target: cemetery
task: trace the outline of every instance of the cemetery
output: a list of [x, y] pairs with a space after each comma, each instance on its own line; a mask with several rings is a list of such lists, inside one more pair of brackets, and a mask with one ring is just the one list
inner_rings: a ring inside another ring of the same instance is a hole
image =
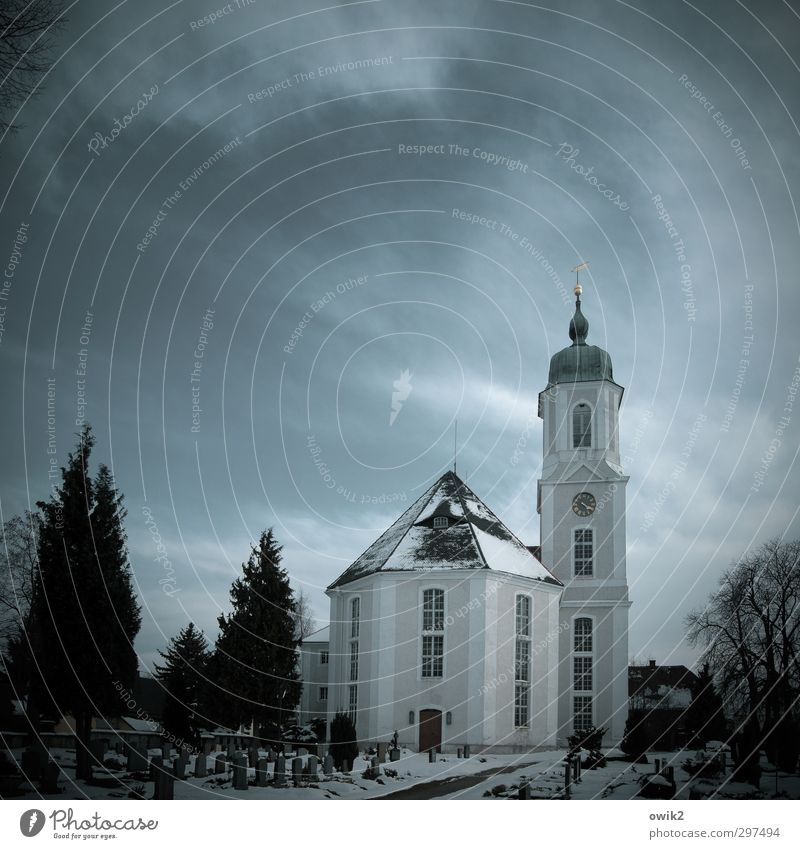
[[[0, 775], [3, 798], [171, 799], [415, 799], [444, 798], [481, 800], [602, 799], [796, 798], [800, 791], [800, 777], [778, 771], [763, 758], [760, 789], [733, 780], [729, 751], [722, 745], [698, 752], [647, 753], [646, 762], [635, 762], [618, 749], [607, 750], [599, 761], [586, 751], [553, 750], [518, 754], [470, 754], [463, 749], [455, 754], [417, 753], [405, 748], [393, 750], [383, 743], [361, 751], [354, 761], [336, 769], [330, 752], [315, 754], [301, 747], [279, 751], [214, 743], [199, 754], [166, 746], [144, 750], [124, 742], [108, 746], [103, 739], [92, 744], [93, 778], [89, 781], [75, 779], [75, 749], [34, 746], [10, 751], [16, 764], [7, 762]], [[400, 754], [390, 760], [392, 750]]]

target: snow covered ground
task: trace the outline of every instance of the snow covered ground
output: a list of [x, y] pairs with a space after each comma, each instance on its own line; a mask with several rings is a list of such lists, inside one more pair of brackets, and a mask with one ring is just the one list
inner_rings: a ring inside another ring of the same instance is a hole
[[[175, 780], [175, 799], [373, 799], [382, 797], [484, 800], [517, 799], [520, 785], [529, 784], [531, 799], [563, 799], [564, 783], [563, 751], [533, 752], [523, 755], [477, 755], [465, 760], [444, 754], [431, 765], [427, 756], [404, 750], [400, 761], [381, 765], [381, 777], [377, 780], [363, 778], [369, 762], [360, 757], [349, 774], [336, 773], [332, 779], [312, 782], [300, 787], [288, 786], [284, 788], [254, 786], [255, 770], [249, 769], [250, 786], [247, 791], [233, 790], [231, 771], [198, 779], [194, 778], [194, 757], [189, 761], [186, 780]], [[677, 788], [675, 798], [775, 798], [775, 772], [767, 770], [763, 773], [759, 792], [749, 785], [731, 783], [730, 772], [712, 780], [694, 779], [679, 766], [690, 756], [689, 752], [651, 753], [649, 764], [634, 764], [619, 760], [608, 760], [606, 767], [583, 771], [581, 781], [571, 786], [571, 797], [576, 800], [637, 798], [643, 776], [653, 776], [655, 757], [673, 766]], [[54, 750], [52, 754], [61, 767], [61, 794], [44, 799], [125, 799], [138, 793], [149, 799], [153, 797], [154, 783], [120, 769], [108, 768], [104, 774], [97, 770], [94, 783], [89, 784], [74, 779], [74, 750]], [[778, 773], [777, 797], [800, 798], [800, 776]], [[23, 797], [42, 798], [35, 787], [29, 787]], [[209, 772], [214, 773], [213, 755], [207, 758]], [[269, 775], [273, 774], [275, 764], [269, 764]], [[13, 752], [19, 762], [22, 752]]]

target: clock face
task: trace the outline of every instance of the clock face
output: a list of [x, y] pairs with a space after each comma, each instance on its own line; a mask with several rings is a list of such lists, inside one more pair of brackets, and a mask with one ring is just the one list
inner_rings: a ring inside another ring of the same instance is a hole
[[574, 497], [572, 503], [572, 508], [575, 514], [581, 517], [588, 517], [593, 513], [596, 507], [596, 501], [594, 496], [588, 492], [581, 492]]

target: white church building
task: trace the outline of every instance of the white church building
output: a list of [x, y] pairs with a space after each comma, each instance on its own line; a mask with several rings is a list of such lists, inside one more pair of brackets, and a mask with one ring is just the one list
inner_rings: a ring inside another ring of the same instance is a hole
[[540, 521], [540, 547], [526, 547], [455, 473], [449, 470], [395, 521], [326, 591], [330, 598], [330, 629], [302, 646], [304, 664], [315, 670], [302, 706], [306, 711], [323, 691], [328, 724], [338, 710], [351, 713], [361, 743], [388, 741], [396, 730], [401, 744], [416, 750], [452, 751], [468, 743], [473, 751], [515, 752], [563, 745], [569, 734], [593, 725], [606, 727], [605, 745], [620, 741], [627, 716], [628, 596], [626, 573], [625, 502], [626, 477], [619, 463], [618, 416], [623, 388], [614, 382], [610, 357], [604, 350], [587, 344], [588, 323], [581, 311], [580, 286], [576, 286], [576, 309], [568, 330], [572, 344], [552, 356], [547, 387], [539, 394], [539, 414], [543, 421], [544, 462], [536, 500]]

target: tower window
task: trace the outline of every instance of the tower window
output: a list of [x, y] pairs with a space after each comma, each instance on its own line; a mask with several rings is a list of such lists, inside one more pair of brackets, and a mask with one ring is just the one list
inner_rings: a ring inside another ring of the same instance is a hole
[[438, 516], [433, 518], [433, 525], [434, 529], [443, 529], [448, 527], [448, 521], [447, 517], [443, 516]]
[[573, 696], [573, 725], [576, 732], [586, 731], [592, 727], [592, 700], [591, 696]]
[[574, 535], [574, 573], [575, 577], [593, 577], [593, 533], [592, 529], [585, 529], [576, 529]]
[[580, 403], [573, 409], [573, 448], [586, 448], [591, 447], [591, 410], [588, 404], [584, 403]]
[[573, 721], [574, 730], [578, 732], [587, 730], [593, 725], [592, 706], [593, 676], [593, 621], [587, 617], [581, 617], [574, 620], [573, 653]]
[[584, 617], [576, 619], [574, 623], [574, 651], [577, 653], [586, 653], [590, 654], [593, 650], [592, 633], [592, 620]]

